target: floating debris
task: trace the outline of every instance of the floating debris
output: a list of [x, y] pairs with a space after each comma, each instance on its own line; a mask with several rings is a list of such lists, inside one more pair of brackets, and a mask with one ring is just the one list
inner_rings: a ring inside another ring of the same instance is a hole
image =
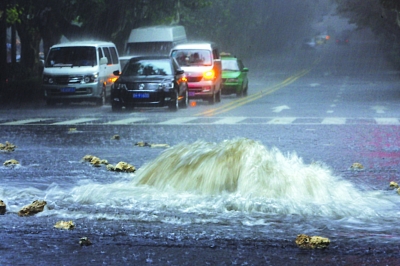
[[161, 148], [166, 148], [171, 147], [167, 144], [153, 144], [146, 142], [140, 141], [142, 142], [139, 142], [135, 143], [135, 146], [144, 147], [158, 148], [163, 147]]
[[7, 140], [5, 144], [0, 143], [0, 150], [2, 151], [9, 152], [14, 151], [17, 146], [13, 144], [12, 144], [9, 142]]
[[399, 187], [398, 183], [397, 183], [393, 181], [391, 181], [389, 185], [390, 188], [393, 189], [399, 188]]
[[351, 169], [356, 170], [360, 170], [364, 169], [363, 165], [360, 163], [356, 163], [358, 162], [354, 163], [353, 163], [351, 167]]
[[58, 221], [54, 226], [55, 228], [62, 229], [70, 230], [75, 228], [75, 223], [74, 225], [73, 221]]
[[18, 161], [14, 159], [11, 159], [6, 161], [2, 164], [5, 166], [13, 166], [19, 164], [19, 163]]
[[111, 171], [124, 172], [131, 172], [131, 173], [136, 171], [136, 168], [132, 165], [129, 164], [125, 162], [120, 161], [116, 166], [114, 166], [110, 164], [107, 165], [107, 169]]
[[118, 135], [113, 135], [111, 139], [114, 140], [120, 140], [120, 136]]
[[79, 242], [80, 246], [88, 246], [92, 245], [92, 243], [87, 237], [84, 237], [80, 238]]
[[6, 204], [2, 201], [4, 200], [0, 200], [0, 215], [4, 215], [6, 211]]
[[103, 164], [106, 165], [108, 164], [108, 161], [103, 159], [101, 159], [95, 156], [91, 155], [85, 155], [83, 158], [83, 160], [89, 162], [94, 166], [99, 167]]
[[310, 236], [303, 234], [299, 234], [301, 235], [298, 235], [295, 241], [299, 248], [308, 248], [315, 249], [315, 248], [319, 249], [323, 249], [328, 247], [330, 243], [330, 240], [327, 238], [319, 236]]
[[18, 213], [19, 216], [28, 216], [33, 215], [37, 213], [42, 212], [44, 208], [47, 203], [48, 202], [44, 201], [35, 200], [32, 204], [24, 206]]
[[69, 128], [69, 132], [76, 132], [77, 130], [77, 128]]

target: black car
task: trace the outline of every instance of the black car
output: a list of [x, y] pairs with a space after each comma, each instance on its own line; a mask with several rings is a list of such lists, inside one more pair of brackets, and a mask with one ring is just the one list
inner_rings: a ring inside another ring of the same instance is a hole
[[186, 77], [183, 70], [180, 68], [175, 59], [168, 56], [140, 56], [131, 58], [120, 73], [117, 71], [113, 73], [119, 77], [112, 86], [111, 93], [111, 103], [113, 111], [121, 110], [122, 107], [131, 108], [138, 106], [150, 107], [155, 106], [162, 107], [167, 106], [174, 111], [188, 106], [188, 86]]

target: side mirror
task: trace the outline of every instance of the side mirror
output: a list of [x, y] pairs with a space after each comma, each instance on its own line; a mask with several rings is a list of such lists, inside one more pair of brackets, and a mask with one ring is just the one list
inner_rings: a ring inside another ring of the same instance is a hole
[[106, 57], [102, 57], [100, 60], [100, 65], [108, 64], [108, 59]]
[[179, 75], [184, 74], [184, 70], [180, 69], [179, 68], [176, 72], [176, 75]]
[[113, 70], [113, 74], [116, 76], [120, 76], [121, 72], [118, 70], [114, 71]]
[[242, 69], [242, 72], [249, 72], [249, 69], [245, 67], [245, 68]]

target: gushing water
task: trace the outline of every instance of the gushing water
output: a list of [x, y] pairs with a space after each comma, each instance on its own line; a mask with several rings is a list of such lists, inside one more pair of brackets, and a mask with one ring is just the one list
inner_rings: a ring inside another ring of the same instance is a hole
[[[266, 217], [294, 215], [301, 217], [321, 217], [339, 219], [352, 219], [371, 220], [381, 217], [392, 219], [398, 216], [396, 195], [392, 196], [384, 192], [361, 190], [342, 178], [334, 175], [328, 167], [321, 163], [306, 164], [295, 153], [284, 154], [275, 148], [268, 149], [259, 142], [249, 139], [240, 138], [217, 143], [198, 141], [191, 143], [182, 143], [165, 150], [159, 156], [142, 167], [136, 173], [112, 183], [97, 183], [85, 178], [71, 188], [61, 188], [59, 184], [53, 184], [44, 191], [37, 189], [26, 189], [22, 192], [18, 188], [8, 187], [0, 192], [0, 196], [9, 200], [25, 198], [43, 198], [49, 202], [49, 211], [40, 215], [54, 214], [59, 216], [88, 217], [110, 219], [125, 219], [143, 221], [160, 221], [172, 223], [223, 222], [237, 222], [249, 224], [260, 224]], [[19, 207], [10, 204], [10, 210], [17, 212]]]

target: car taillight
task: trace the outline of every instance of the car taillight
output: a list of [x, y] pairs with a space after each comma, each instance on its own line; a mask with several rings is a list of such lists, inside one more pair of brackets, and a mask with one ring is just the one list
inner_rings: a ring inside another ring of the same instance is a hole
[[206, 79], [211, 80], [215, 78], [215, 74], [214, 70], [211, 70], [203, 73], [203, 78]]

